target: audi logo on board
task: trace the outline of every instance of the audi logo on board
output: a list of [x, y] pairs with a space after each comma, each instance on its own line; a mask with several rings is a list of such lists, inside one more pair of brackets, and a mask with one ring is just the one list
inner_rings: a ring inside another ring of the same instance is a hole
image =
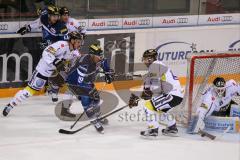
[[223, 16], [222, 19], [223, 22], [228, 22], [233, 20], [233, 17], [231, 16]]
[[4, 31], [8, 30], [8, 24], [0, 24], [0, 31]]
[[86, 22], [82, 21], [80, 21], [79, 24], [81, 27], [86, 27]]
[[177, 21], [177, 23], [183, 24], [184, 23], [188, 23], [188, 18], [178, 18]]
[[143, 20], [139, 20], [138, 23], [140, 25], [150, 25], [150, 20], [148, 19], [141, 19]]
[[117, 21], [107, 21], [107, 26], [118, 26], [119, 24], [119, 22]]

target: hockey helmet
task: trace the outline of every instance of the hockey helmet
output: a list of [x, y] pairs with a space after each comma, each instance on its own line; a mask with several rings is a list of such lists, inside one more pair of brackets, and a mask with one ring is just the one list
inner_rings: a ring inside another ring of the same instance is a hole
[[74, 39], [84, 40], [83, 39], [83, 35], [78, 32], [74, 31], [69, 33], [68, 34], [69, 40]]
[[101, 45], [95, 44], [93, 44], [89, 46], [89, 54], [91, 54], [99, 56], [103, 56], [103, 51], [100, 46]]
[[59, 11], [58, 7], [57, 7], [54, 5], [49, 5], [47, 8], [48, 14], [51, 15], [59, 15]]
[[67, 7], [61, 7], [59, 10], [59, 12], [61, 16], [64, 15], [69, 15], [70, 12], [69, 11]]
[[213, 83], [214, 89], [218, 96], [221, 97], [224, 95], [226, 88], [226, 82], [224, 78], [222, 77], [218, 77], [214, 79]]
[[146, 65], [148, 66], [156, 60], [157, 60], [157, 56], [158, 54], [156, 50], [157, 49], [149, 49], [147, 50], [143, 53], [142, 60], [145, 64]]

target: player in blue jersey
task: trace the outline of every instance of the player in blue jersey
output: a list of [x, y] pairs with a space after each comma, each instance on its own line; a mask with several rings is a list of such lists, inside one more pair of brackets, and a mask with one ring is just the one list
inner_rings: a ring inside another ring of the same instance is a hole
[[[83, 37], [84, 39], [86, 36], [86, 29], [80, 26], [80, 23], [75, 19], [71, 17], [70, 16], [70, 12], [67, 7], [61, 7], [59, 10], [60, 15], [60, 19], [66, 26], [68, 30], [68, 32], [72, 32], [75, 31], [80, 33]], [[58, 95], [60, 88], [60, 86], [57, 86], [52, 83], [50, 79], [48, 84], [49, 86], [47, 90], [48, 90], [48, 93], [50, 93], [52, 100], [52, 102], [57, 102], [58, 100]], [[84, 43], [84, 41], [82, 41], [82, 46]]]
[[[68, 30], [64, 22], [60, 21], [60, 17], [59, 8], [54, 5], [50, 5], [45, 8], [46, 9], [41, 10], [39, 18], [27, 25], [26, 25], [18, 30], [17, 33], [21, 34], [22, 35], [40, 28], [42, 29], [42, 41], [40, 44], [40, 49], [43, 50], [48, 46], [51, 44], [61, 40], [68, 40], [68, 35], [67, 37]], [[46, 83], [46, 88], [45, 93], [46, 91], [52, 96], [52, 100], [56, 99], [57, 102], [57, 97], [56, 97], [50, 83], [50, 87], [49, 88], [48, 83]]]
[[58, 7], [57, 7], [53, 5], [46, 6], [48, 7], [44, 9], [43, 9], [41, 13], [40, 12], [40, 17], [36, 20], [24, 26], [16, 32], [22, 35], [23, 35], [36, 29], [42, 28], [42, 39], [41, 48], [43, 49], [49, 45], [60, 40], [66, 40], [67, 36], [68, 30], [65, 24], [66, 23], [61, 22], [59, 18], [60, 18], [59, 11]]
[[104, 129], [101, 123], [98, 119], [100, 115], [100, 104], [99, 106], [100, 98], [99, 93], [95, 87], [94, 83], [97, 75], [102, 69], [103, 74], [104, 72], [105, 74], [105, 80], [108, 84], [112, 83], [113, 79], [113, 70], [111, 69], [110, 68], [108, 64], [107, 59], [103, 58], [103, 52], [99, 45], [94, 44], [89, 47], [89, 54], [86, 54], [82, 55], [75, 65], [72, 67], [66, 80], [70, 91], [81, 100], [81, 102], [85, 112], [89, 119], [94, 119], [92, 122], [98, 132], [103, 133]]

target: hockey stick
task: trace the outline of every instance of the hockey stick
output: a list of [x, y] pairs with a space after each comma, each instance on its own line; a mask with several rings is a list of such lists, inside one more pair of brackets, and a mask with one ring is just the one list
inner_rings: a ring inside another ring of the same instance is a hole
[[209, 133], [205, 131], [199, 129], [198, 133], [196, 133], [202, 136], [200, 137], [205, 137], [205, 136], [212, 140], [216, 139], [216, 136]]
[[74, 124], [71, 125], [70, 128], [71, 129], [74, 127], [84, 114], [86, 112], [82, 112], [79, 117], [74, 123]]
[[[59, 129], [59, 133], [66, 134], [74, 134], [90, 126], [91, 124], [92, 126], [91, 120], [89, 123], [82, 127], [76, 130], [72, 131], [67, 130], [63, 129]], [[120, 108], [105, 115], [98, 119], [98, 120], [102, 120], [120, 111], [129, 106], [130, 105], [126, 105]]]
[[[84, 110], [83, 114], [82, 112], [78, 119], [74, 122], [74, 124], [70, 126], [70, 130], [71, 129], [74, 127], [84, 114], [85, 112]], [[103, 91], [106, 85], [106, 83], [104, 83], [104, 84], [100, 91], [99, 90], [99, 94]]]

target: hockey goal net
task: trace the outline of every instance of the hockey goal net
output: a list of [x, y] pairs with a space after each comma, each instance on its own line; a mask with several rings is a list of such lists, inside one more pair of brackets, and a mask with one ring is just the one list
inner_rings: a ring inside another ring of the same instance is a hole
[[[214, 79], [219, 76], [223, 77], [227, 80], [234, 79], [238, 83], [240, 83], [240, 52], [233, 52], [229, 53], [195, 53], [188, 56], [187, 60], [188, 66], [187, 75], [187, 79], [184, 98], [182, 104], [178, 109], [174, 111], [178, 122], [182, 123], [187, 125], [192, 115], [196, 112], [197, 107], [201, 105], [201, 101], [202, 93], [205, 91], [211, 86]], [[240, 97], [234, 97], [235, 101], [240, 104]]]

